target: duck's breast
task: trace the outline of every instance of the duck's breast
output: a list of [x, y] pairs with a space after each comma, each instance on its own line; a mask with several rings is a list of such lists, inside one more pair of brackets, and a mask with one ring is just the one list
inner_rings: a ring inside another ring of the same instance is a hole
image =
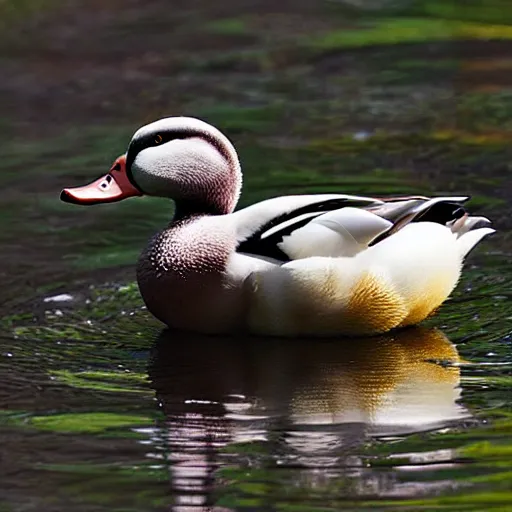
[[149, 311], [160, 320], [170, 327], [181, 329], [212, 333], [236, 330], [243, 317], [242, 284], [233, 279], [227, 271], [229, 261], [236, 248], [236, 241], [230, 224], [223, 222], [222, 216], [191, 219], [175, 223], [154, 237], [140, 256], [137, 271], [137, 278], [141, 294]]

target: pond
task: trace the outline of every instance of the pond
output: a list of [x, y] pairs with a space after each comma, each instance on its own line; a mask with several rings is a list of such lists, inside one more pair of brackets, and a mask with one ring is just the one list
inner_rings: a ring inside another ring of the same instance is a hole
[[413, 509], [424, 508], [458, 510], [504, 509], [510, 500], [511, 429], [510, 390], [512, 375], [509, 290], [505, 276], [510, 274], [510, 263], [495, 255], [469, 267], [457, 294], [429, 324], [374, 338], [320, 340], [211, 337], [164, 331], [141, 306], [135, 284], [112, 284], [69, 289], [67, 294], [48, 295], [32, 305], [33, 321], [5, 318], [0, 369], [3, 383], [0, 399], [3, 444], [1, 494], [9, 509], [63, 510], [72, 504], [74, 510], [166, 510], [173, 504], [172, 510], [332, 510], [382, 507]]
[[[507, 510], [512, 500], [512, 348], [511, 239], [512, 85], [508, 72], [512, 64], [512, 11], [497, 0], [486, 11], [473, 1], [463, 17], [450, 1], [402, 2], [387, 18], [375, 11], [358, 12], [329, 4], [290, 3], [277, 10], [272, 2], [178, 5], [170, 13], [166, 1], [134, 2], [103, 2], [95, 14], [80, 3], [42, 1], [18, 14], [12, 7], [1, 37], [0, 64], [9, 71], [2, 80], [0, 183], [6, 192], [0, 202], [2, 305], [0, 325], [0, 512], [260, 511], [395, 510]], [[84, 183], [105, 172], [139, 126], [169, 113], [193, 115], [209, 121], [228, 134], [239, 151], [245, 173], [242, 206], [274, 195], [324, 191], [382, 196], [396, 194], [471, 195], [470, 210], [493, 219], [497, 232], [471, 253], [456, 291], [433, 318], [419, 326], [372, 338], [306, 339], [208, 337], [166, 330], [144, 309], [134, 278], [134, 262], [147, 239], [170, 220], [173, 206], [164, 199], [142, 198], [84, 210], [58, 201], [61, 188]]]

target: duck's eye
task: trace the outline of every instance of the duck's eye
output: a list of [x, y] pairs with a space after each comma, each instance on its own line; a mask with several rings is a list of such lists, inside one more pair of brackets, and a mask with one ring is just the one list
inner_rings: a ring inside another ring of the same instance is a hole
[[154, 140], [155, 144], [160, 144], [162, 142], [163, 138], [159, 133], [158, 136], [157, 134]]

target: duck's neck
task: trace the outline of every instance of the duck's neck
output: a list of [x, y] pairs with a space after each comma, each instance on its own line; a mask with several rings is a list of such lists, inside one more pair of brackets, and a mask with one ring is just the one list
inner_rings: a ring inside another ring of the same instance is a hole
[[210, 205], [194, 201], [182, 201], [175, 203], [175, 210], [173, 218], [173, 223], [191, 218], [213, 215], [222, 215], [226, 212], [221, 208], [215, 207], [215, 205]]
[[194, 184], [181, 183], [179, 193], [172, 196], [175, 201], [175, 220], [180, 220], [191, 216], [204, 215], [213, 216], [230, 214], [235, 208], [240, 194], [242, 181], [240, 167], [237, 161], [231, 163], [228, 168], [208, 176], [208, 179], [201, 178], [201, 172]]
[[175, 214], [174, 212], [173, 222], [183, 220], [194, 217], [209, 216], [223, 215], [231, 213], [233, 209], [232, 207], [233, 201], [229, 202], [213, 200], [185, 200], [175, 202]]

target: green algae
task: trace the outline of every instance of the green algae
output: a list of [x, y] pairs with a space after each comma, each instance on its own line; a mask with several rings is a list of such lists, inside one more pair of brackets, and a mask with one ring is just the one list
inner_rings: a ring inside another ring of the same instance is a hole
[[39, 429], [62, 433], [97, 434], [106, 432], [111, 429], [116, 429], [146, 425], [152, 422], [151, 418], [139, 416], [100, 412], [80, 413], [75, 412], [67, 414], [59, 414], [47, 416], [34, 416], [30, 418], [30, 425]]
[[3, 30], [3, 37], [10, 35], [9, 32], [13, 22], [18, 22], [26, 18], [32, 17], [50, 10], [59, 6], [59, 2], [52, 0], [3, 0], [0, 4], [0, 25]]
[[70, 386], [77, 388], [90, 389], [110, 392], [115, 393], [143, 393], [147, 394], [151, 392], [146, 386], [142, 387], [143, 384], [147, 384], [147, 375], [139, 373], [133, 373], [105, 371], [93, 371], [73, 372], [66, 370], [52, 370], [49, 375], [55, 376], [57, 380]]
[[461, 452], [463, 456], [473, 459], [485, 459], [486, 461], [498, 459], [508, 461], [512, 455], [512, 443], [508, 442], [500, 443], [492, 443], [488, 441], [483, 441], [481, 442], [464, 447]]
[[135, 512], [149, 507], [159, 509], [172, 501], [165, 495], [164, 488], [166, 473], [160, 469], [156, 469], [150, 464], [146, 462], [139, 462], [124, 466], [116, 464], [100, 463], [87, 463], [83, 462], [74, 464], [55, 464], [47, 463], [38, 465], [38, 470], [42, 476], [48, 476], [58, 479], [66, 478], [59, 490], [59, 495], [66, 496], [77, 506], [85, 504], [105, 505], [115, 512]]
[[512, 92], [505, 90], [506, 91], [488, 92], [476, 92], [462, 96], [457, 103], [457, 114], [460, 124], [468, 130], [483, 132], [493, 130], [497, 130], [500, 132], [510, 132], [512, 128], [511, 118], [512, 114]]
[[507, 24], [512, 23], [512, 13], [510, 7], [510, 3], [506, 0], [491, 0], [487, 1], [477, 0], [466, 0], [463, 5], [457, 0], [415, 0], [411, 5], [406, 8], [419, 13], [434, 17], [438, 17], [448, 19], [483, 21], [488, 23]]
[[224, 18], [208, 22], [205, 26], [205, 29], [212, 32], [216, 34], [225, 35], [231, 36], [246, 35], [248, 31], [248, 27], [244, 20], [237, 18]]
[[463, 40], [487, 40], [491, 39], [512, 40], [512, 27], [505, 25], [495, 25], [444, 19], [400, 17], [396, 18], [362, 22], [357, 29], [334, 31], [310, 40], [309, 44], [314, 48], [321, 51], [345, 48], [356, 48], [380, 45], [392, 45], [408, 43], [420, 43], [438, 41]]
[[276, 123], [284, 116], [286, 107], [283, 103], [277, 103], [265, 106], [251, 107], [241, 107], [240, 105], [218, 104], [207, 107], [200, 108], [197, 115], [214, 126], [222, 127], [222, 131], [226, 132], [232, 136], [240, 134], [247, 138], [253, 135], [265, 135], [272, 132], [275, 128]]

